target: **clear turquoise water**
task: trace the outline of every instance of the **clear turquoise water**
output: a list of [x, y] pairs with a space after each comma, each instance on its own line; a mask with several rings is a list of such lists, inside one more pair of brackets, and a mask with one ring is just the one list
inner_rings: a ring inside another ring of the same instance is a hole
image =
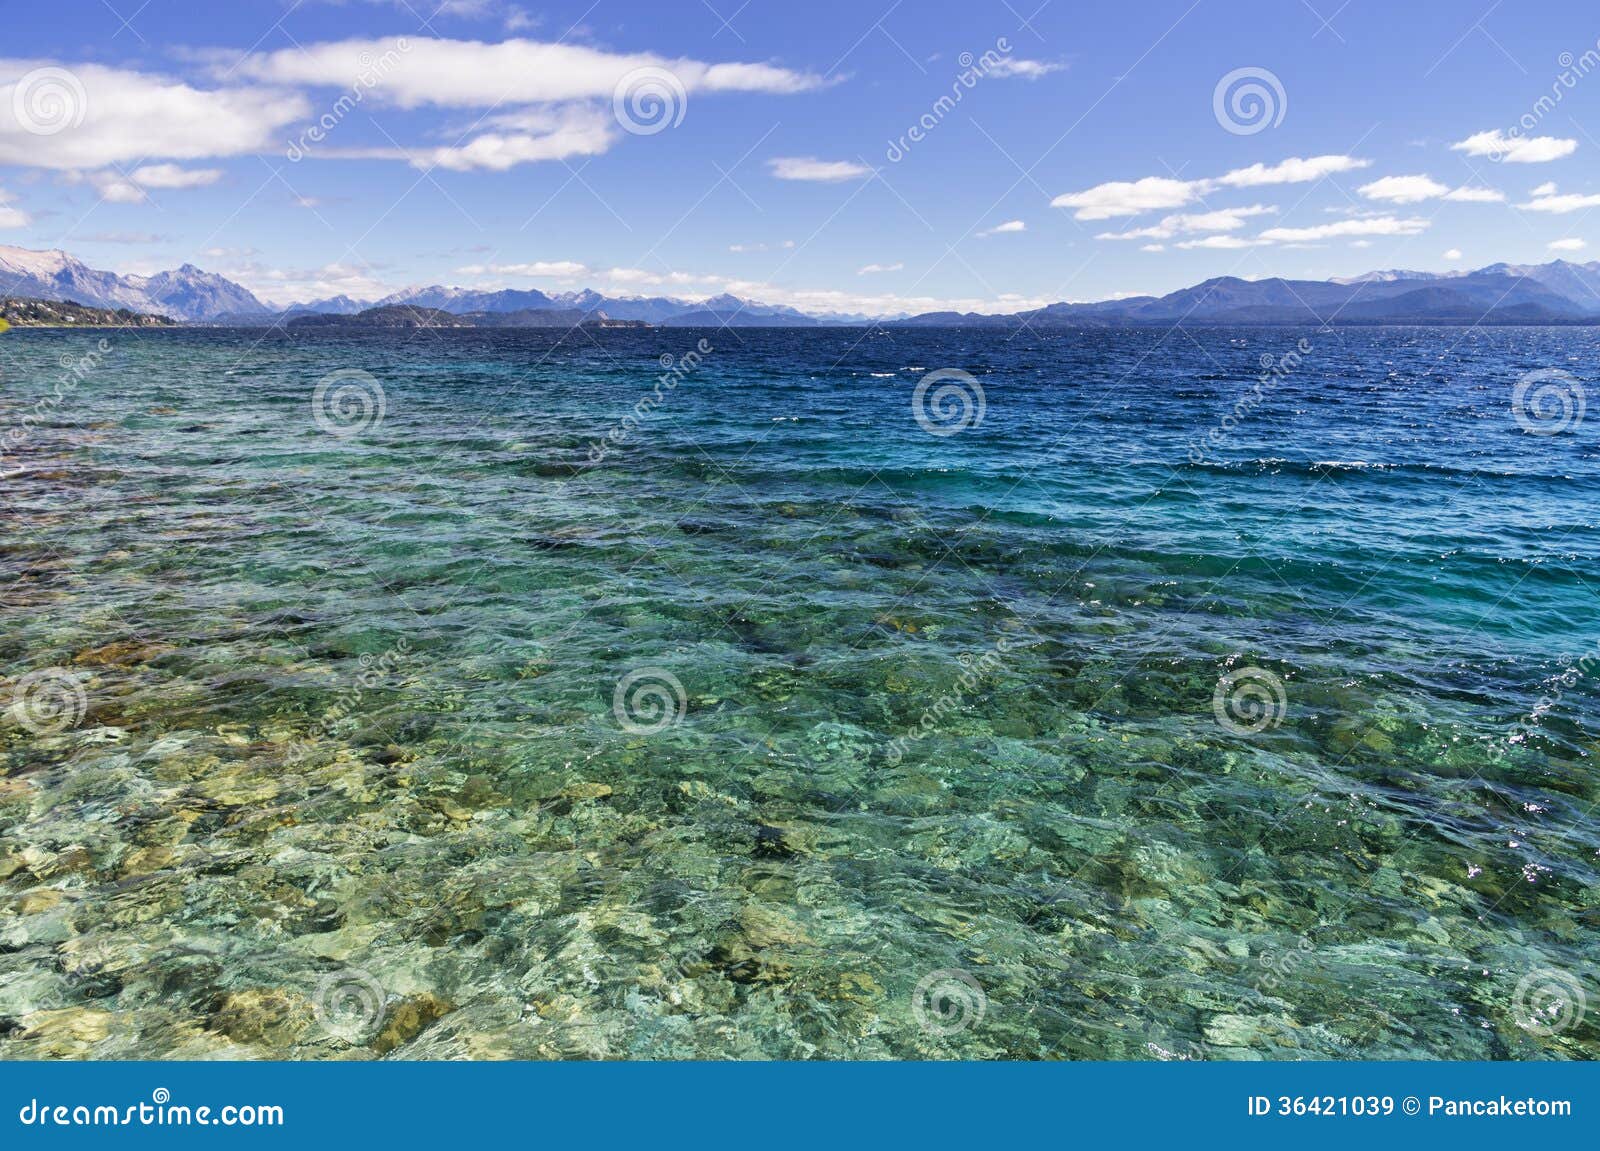
[[[1512, 387], [1530, 369], [1591, 370], [1600, 337], [1584, 329], [1252, 330], [1038, 334], [806, 332], [422, 332], [403, 337], [176, 332], [13, 332], [0, 337], [1, 474], [0, 717], [0, 1056], [31, 1057], [1594, 1058], [1600, 1051], [1595, 752], [1600, 749], [1600, 414], [1555, 435], [1528, 435], [1513, 418]], [[913, 418], [916, 383], [938, 367], [966, 370], [984, 391], [983, 422], [945, 437]], [[1199, 463], [1190, 449], [1302, 337], [1311, 350]], [[379, 421], [312, 399], [319, 379], [359, 369], [383, 391]], [[593, 448], [704, 337], [710, 344], [622, 443]], [[1259, 717], [1232, 683], [1266, 685]]]

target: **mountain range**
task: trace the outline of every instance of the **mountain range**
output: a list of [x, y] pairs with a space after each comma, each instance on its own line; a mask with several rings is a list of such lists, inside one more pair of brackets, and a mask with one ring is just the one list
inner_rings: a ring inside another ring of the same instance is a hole
[[307, 316], [354, 316], [375, 308], [409, 307], [478, 318], [475, 326], [484, 326], [493, 315], [509, 316], [502, 326], [559, 326], [566, 322], [629, 321], [664, 326], [807, 326], [881, 323], [891, 326], [1028, 327], [1098, 327], [1162, 324], [1445, 323], [1600, 324], [1600, 261], [1581, 264], [1560, 260], [1538, 265], [1493, 264], [1477, 270], [1437, 273], [1389, 269], [1325, 281], [1220, 277], [1161, 296], [1137, 296], [1090, 303], [1061, 303], [1010, 314], [938, 312], [892, 317], [808, 313], [724, 294], [697, 301], [666, 297], [608, 296], [589, 290], [549, 294], [535, 289], [480, 290], [439, 285], [408, 288], [372, 302], [340, 296], [275, 309], [235, 282], [190, 264], [144, 277], [93, 269], [62, 250], [39, 251], [0, 245], [0, 297], [73, 302], [91, 307], [161, 314], [185, 323], [254, 325], [284, 322]]

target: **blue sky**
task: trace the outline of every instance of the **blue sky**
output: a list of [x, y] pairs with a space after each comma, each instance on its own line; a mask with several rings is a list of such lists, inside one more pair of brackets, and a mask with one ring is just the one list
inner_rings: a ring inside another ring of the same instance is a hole
[[[344, 292], [365, 299], [416, 282], [699, 297], [723, 291], [820, 310], [891, 312], [947, 307], [997, 309], [1174, 289], [1213, 275], [1324, 277], [1398, 266], [1434, 270], [1600, 256], [1600, 16], [1586, 4], [1387, 3], [1371, 0], [1069, 4], [1067, 0], [921, 3], [872, 0], [506, 3], [501, 0], [234, 0], [226, 5], [132, 0], [62, 0], [48, 5], [7, 3], [0, 55], [0, 244], [65, 248], [96, 266], [143, 273], [188, 261], [231, 276], [278, 303]], [[618, 86], [662, 99], [618, 106]]]

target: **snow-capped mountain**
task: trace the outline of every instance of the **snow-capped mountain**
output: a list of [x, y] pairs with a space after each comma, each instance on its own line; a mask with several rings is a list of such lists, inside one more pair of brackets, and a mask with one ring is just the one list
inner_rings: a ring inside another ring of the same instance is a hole
[[94, 270], [62, 250], [37, 251], [0, 244], [0, 296], [60, 301], [69, 299], [89, 306], [156, 311], [142, 287], [114, 273]]
[[1438, 273], [1398, 269], [1372, 271], [1351, 277], [1331, 277], [1330, 282], [1343, 285], [1367, 283], [1389, 283], [1405, 281], [1428, 281], [1441, 279], [1465, 273], [1446, 272]]
[[307, 314], [351, 315], [375, 306], [372, 302], [355, 299], [345, 294], [302, 303], [294, 303], [282, 312], [284, 316]]
[[224, 314], [247, 315], [269, 314], [274, 311], [237, 283], [189, 264], [150, 276], [126, 275], [91, 268], [62, 250], [39, 251], [0, 245], [0, 296], [76, 302], [93, 307], [129, 308], [139, 312], [161, 314], [180, 320], [205, 321]]
[[[1600, 323], [1600, 261], [1581, 264], [1557, 260], [1541, 265], [1494, 264], [1484, 268], [1437, 273], [1392, 269], [1324, 281], [1246, 280], [1222, 276], [1159, 298], [1144, 296], [1086, 304], [1056, 304], [1021, 315], [1031, 323], [1098, 326], [1150, 322], [1322, 322], [1329, 316], [1345, 322], [1404, 321], [1421, 317], [1432, 322]], [[554, 294], [532, 289], [485, 290], [437, 285], [410, 287], [371, 303], [343, 295], [282, 308], [267, 305], [241, 284], [190, 264], [144, 277], [96, 270], [61, 249], [41, 251], [0, 245], [0, 298], [73, 301], [90, 307], [131, 309], [184, 321], [249, 325], [310, 313], [352, 315], [377, 306], [406, 305], [456, 314], [481, 313], [558, 312], [670, 326], [802, 326], [875, 322], [868, 316], [806, 313], [789, 306], [764, 304], [725, 294], [698, 301], [667, 297], [609, 296], [587, 289]], [[1018, 322], [1017, 317], [939, 312], [897, 319], [912, 325], [958, 324], [992, 325]]]
[[534, 289], [485, 291], [438, 285], [421, 287], [409, 287], [378, 300], [374, 306], [380, 307], [403, 304], [461, 314], [468, 312], [507, 312], [528, 309], [547, 309], [557, 306], [551, 297], [545, 293]]
[[157, 306], [154, 310], [178, 319], [203, 320], [226, 314], [241, 315], [273, 311], [250, 291], [218, 274], [208, 273], [191, 264], [185, 264], [175, 271], [163, 271], [149, 277], [126, 277], [127, 282], [142, 289]]

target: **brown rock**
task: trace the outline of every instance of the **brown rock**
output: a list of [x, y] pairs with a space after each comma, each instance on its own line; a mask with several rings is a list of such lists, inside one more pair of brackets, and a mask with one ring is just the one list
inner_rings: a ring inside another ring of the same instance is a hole
[[411, 1041], [439, 1019], [454, 1009], [453, 1005], [428, 992], [405, 997], [394, 1005], [387, 1015], [382, 1028], [371, 1044], [372, 1049], [379, 1055], [386, 1054]]

